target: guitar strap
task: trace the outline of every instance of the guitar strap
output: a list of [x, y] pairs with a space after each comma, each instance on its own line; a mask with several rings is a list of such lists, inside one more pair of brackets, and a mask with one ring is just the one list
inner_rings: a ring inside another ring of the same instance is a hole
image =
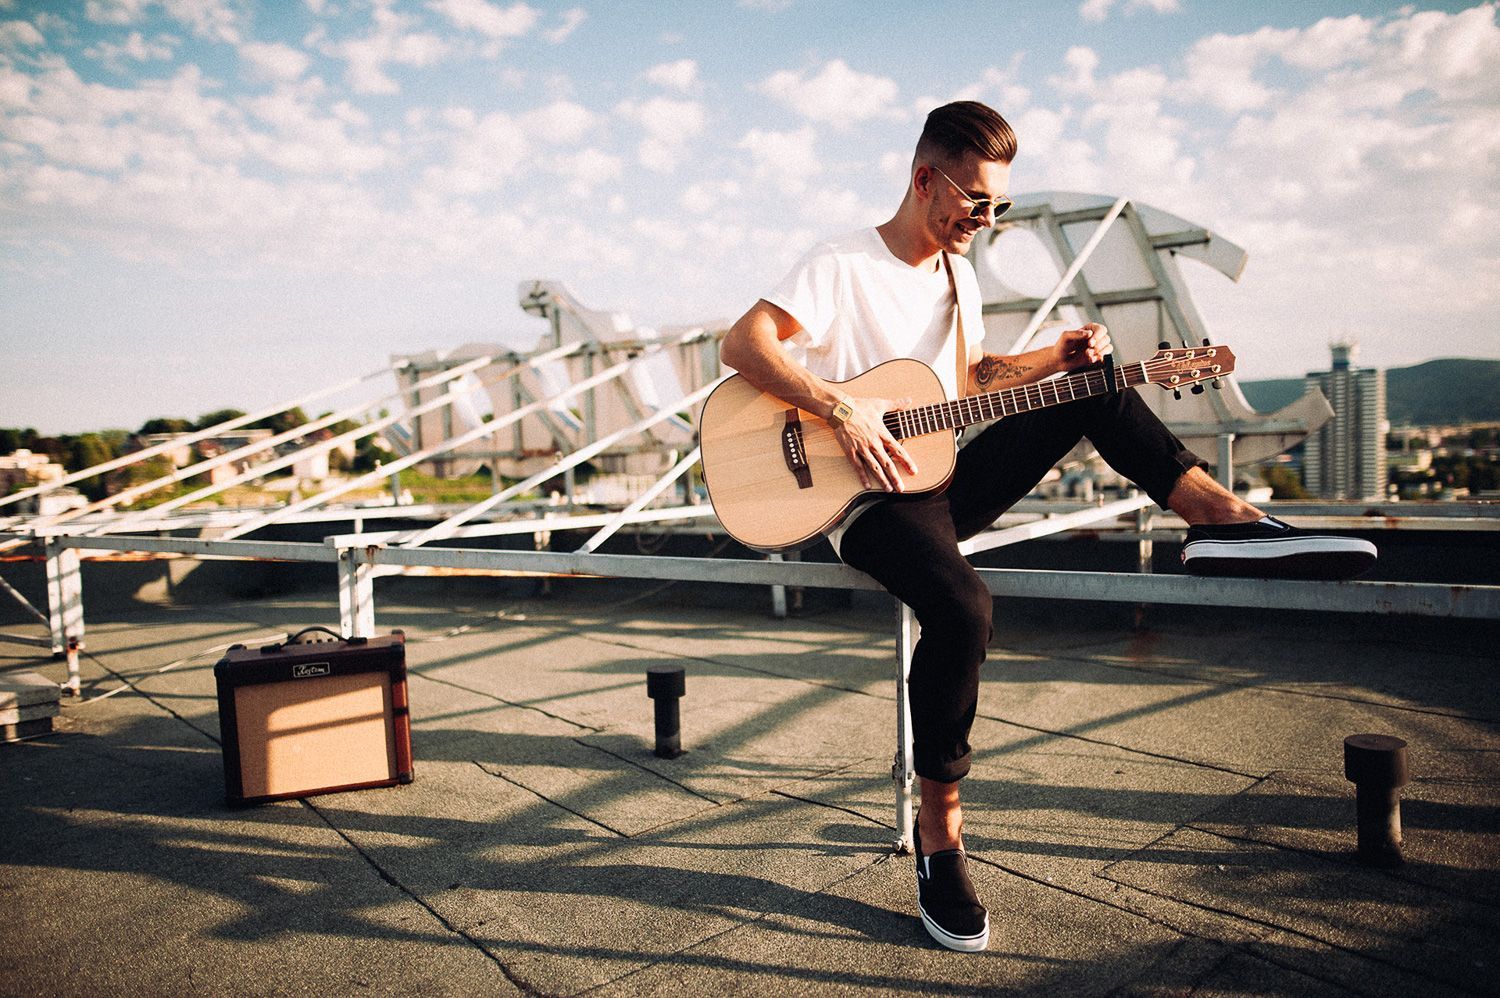
[[948, 253], [943, 251], [942, 256], [953, 297], [953, 306], [955, 317], [956, 337], [955, 352], [956, 374], [956, 397], [963, 397], [966, 393], [968, 370], [966, 343], [963, 328], [962, 315], [955, 275]]

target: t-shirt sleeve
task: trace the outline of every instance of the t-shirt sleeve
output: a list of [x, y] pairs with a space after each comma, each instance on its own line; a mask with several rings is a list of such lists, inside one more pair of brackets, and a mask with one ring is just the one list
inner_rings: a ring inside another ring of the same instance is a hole
[[808, 346], [818, 346], [824, 341], [839, 306], [840, 282], [838, 259], [825, 243], [816, 247], [800, 260], [775, 288], [763, 299], [787, 312], [801, 325], [803, 331], [797, 337], [804, 337]]

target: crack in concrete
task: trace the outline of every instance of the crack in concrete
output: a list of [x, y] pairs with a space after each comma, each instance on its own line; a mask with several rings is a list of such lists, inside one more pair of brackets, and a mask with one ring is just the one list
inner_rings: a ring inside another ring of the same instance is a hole
[[[606, 988], [658, 966], [672, 961], [730, 934], [738, 932], [764, 921], [772, 912], [768, 910], [763, 910], [753, 916], [627, 971], [615, 977], [580, 990], [575, 994], [584, 994]], [[813, 898], [823, 896], [839, 885], [863, 875], [878, 866], [891, 860], [892, 856], [882, 855], [857, 869], [824, 885], [816, 890], [806, 892]]]
[[614, 752], [606, 748], [586, 742], [578, 738], [574, 738], [575, 743], [609, 756], [676, 787], [715, 806], [721, 806], [726, 802], [710, 797], [695, 790], [679, 781], [649, 768], [627, 757]]
[[352, 838], [341, 829], [319, 808], [304, 798], [301, 803], [359, 855], [382, 880], [411, 899], [448, 931], [462, 938], [496, 965], [509, 982], [524, 994], [538, 995], [543, 993], [518, 976], [510, 967], [478, 939], [451, 922], [422, 897], [402, 883], [382, 866]]
[[491, 770], [477, 760], [471, 760], [475, 766], [491, 777], [499, 779], [527, 792], [542, 800], [600, 828], [619, 838], [630, 839], [630, 835], [605, 823], [574, 809], [507, 775], [501, 771]]

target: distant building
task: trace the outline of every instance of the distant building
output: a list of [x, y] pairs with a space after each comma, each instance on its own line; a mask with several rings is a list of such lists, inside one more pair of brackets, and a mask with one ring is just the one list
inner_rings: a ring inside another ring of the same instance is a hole
[[1351, 341], [1332, 345], [1332, 370], [1307, 374], [1307, 382], [1323, 391], [1336, 415], [1305, 440], [1303, 462], [1303, 481], [1309, 492], [1321, 498], [1378, 500], [1386, 495], [1387, 469], [1385, 438], [1387, 426], [1384, 370], [1356, 368], [1352, 362], [1357, 346]]
[[[177, 469], [199, 461], [208, 460], [232, 451], [236, 451], [269, 438], [273, 435], [273, 431], [264, 427], [223, 432], [191, 444], [173, 442], [191, 435], [186, 433], [141, 434], [134, 441], [140, 450], [164, 444], [172, 444], [163, 453]], [[241, 474], [255, 463], [271, 459], [274, 455], [270, 450], [250, 451], [236, 459], [213, 467], [207, 471], [209, 485], [219, 485]]]
[[48, 454], [38, 454], [26, 449], [19, 449], [9, 455], [0, 456], [0, 495], [5, 495], [18, 490], [44, 484], [62, 479], [66, 473], [63, 465], [53, 462]]

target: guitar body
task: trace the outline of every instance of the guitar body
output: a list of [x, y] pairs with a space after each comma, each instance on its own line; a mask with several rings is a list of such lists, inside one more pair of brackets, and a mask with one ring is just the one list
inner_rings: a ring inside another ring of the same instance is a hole
[[[864, 497], [890, 494], [864, 488], [828, 423], [758, 390], [738, 374], [724, 381], [707, 399], [699, 420], [704, 479], [716, 514], [729, 534], [744, 545], [768, 552], [804, 547], [837, 524], [849, 509]], [[842, 384], [849, 396], [885, 398], [908, 408], [944, 402], [944, 390], [936, 374], [919, 360], [899, 359], [882, 364]], [[952, 477], [958, 454], [953, 432], [943, 431], [908, 437], [901, 442], [919, 469], [917, 475], [902, 475], [907, 495], [942, 489]]]

